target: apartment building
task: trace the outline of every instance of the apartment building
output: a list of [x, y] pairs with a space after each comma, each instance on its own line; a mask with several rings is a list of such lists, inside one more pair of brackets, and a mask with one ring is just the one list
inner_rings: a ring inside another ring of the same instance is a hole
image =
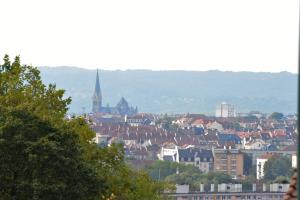
[[229, 146], [230, 147], [225, 147], [222, 149], [215, 149], [213, 150], [214, 158], [214, 171], [221, 172], [225, 173], [231, 176], [235, 179], [241, 178], [243, 175], [243, 171], [244, 165], [243, 167], [244, 154], [238, 149], [233, 149]]

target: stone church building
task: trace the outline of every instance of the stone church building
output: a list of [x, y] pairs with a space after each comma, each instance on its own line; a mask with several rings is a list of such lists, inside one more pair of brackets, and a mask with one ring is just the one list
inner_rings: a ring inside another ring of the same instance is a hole
[[131, 116], [137, 113], [138, 111], [137, 107], [135, 108], [129, 105], [125, 98], [123, 96], [120, 100], [115, 107], [111, 107], [105, 106], [107, 107], [102, 106], [102, 96], [100, 84], [99, 75], [98, 71], [97, 69], [95, 88], [94, 93], [92, 101], [92, 112], [95, 113], [100, 113], [117, 115], [126, 116], [124, 115]]

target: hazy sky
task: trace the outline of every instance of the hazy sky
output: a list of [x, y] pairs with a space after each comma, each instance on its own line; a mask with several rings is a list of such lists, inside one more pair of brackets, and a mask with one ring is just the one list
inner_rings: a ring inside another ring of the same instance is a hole
[[298, 33], [299, 21], [299, 0], [146, 0], [33, 0], [0, 0], [0, 54], [1, 58], [6, 53], [12, 56], [20, 54], [23, 63], [32, 64], [36, 66], [75, 66], [87, 68], [116, 69], [133, 69], [137, 68], [159, 70], [169, 69], [206, 70], [212, 69], [242, 71], [270, 71], [274, 72], [283, 71], [297, 72]]

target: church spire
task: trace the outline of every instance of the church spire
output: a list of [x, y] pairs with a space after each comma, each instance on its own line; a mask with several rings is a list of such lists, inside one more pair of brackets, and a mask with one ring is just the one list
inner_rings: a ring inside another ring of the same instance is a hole
[[99, 77], [98, 68], [97, 70], [96, 79], [95, 88], [95, 92], [94, 90], [95, 94], [99, 95], [100, 94], [101, 94], [100, 84]]
[[101, 112], [102, 102], [102, 98], [100, 84], [98, 69], [97, 68], [96, 80], [94, 93], [93, 98], [93, 103], [92, 112], [95, 113]]

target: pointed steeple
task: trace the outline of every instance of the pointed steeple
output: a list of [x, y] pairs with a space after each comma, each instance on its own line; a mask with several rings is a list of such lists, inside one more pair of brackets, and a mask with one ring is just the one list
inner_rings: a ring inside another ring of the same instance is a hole
[[101, 90], [100, 86], [99, 75], [98, 70], [97, 68], [96, 81], [95, 85], [95, 89], [94, 93], [98, 95], [101, 94]]
[[102, 104], [102, 96], [101, 92], [99, 76], [98, 70], [97, 68], [96, 80], [94, 93], [93, 98], [93, 104], [92, 111], [93, 113], [97, 113], [101, 112]]

